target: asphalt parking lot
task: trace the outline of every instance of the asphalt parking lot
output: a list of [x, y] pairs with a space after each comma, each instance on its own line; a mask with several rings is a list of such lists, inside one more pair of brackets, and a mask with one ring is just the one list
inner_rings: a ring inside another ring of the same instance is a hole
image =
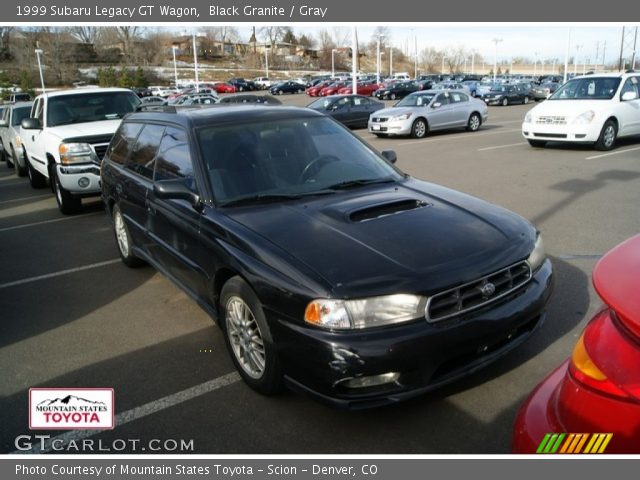
[[[261, 397], [243, 384], [235, 373], [219, 329], [193, 301], [151, 267], [132, 270], [120, 263], [109, 222], [98, 200], [85, 201], [81, 215], [62, 216], [49, 190], [35, 190], [0, 164], [0, 425], [0, 453], [15, 451], [14, 438], [28, 431], [28, 388], [33, 387], [114, 387], [116, 398], [117, 427], [92, 437], [108, 443], [114, 439], [193, 439], [196, 453], [284, 454], [409, 453], [509, 453], [512, 423], [518, 407], [533, 386], [569, 355], [578, 335], [600, 303], [591, 286], [590, 273], [600, 255], [640, 230], [640, 139], [622, 140], [613, 152], [597, 152], [589, 147], [552, 145], [544, 149], [532, 149], [520, 135], [520, 123], [530, 106], [490, 107], [488, 122], [478, 132], [452, 131], [433, 134], [424, 139], [379, 139], [362, 130], [354, 131], [377, 149], [395, 149], [399, 167], [409, 174], [486, 199], [523, 215], [540, 229], [555, 268], [556, 282], [545, 325], [526, 343], [490, 367], [434, 393], [398, 405], [372, 411], [348, 412], [332, 409], [300, 394], [286, 393], [277, 397]], [[286, 104], [305, 105], [311, 101], [303, 95], [281, 97]]]

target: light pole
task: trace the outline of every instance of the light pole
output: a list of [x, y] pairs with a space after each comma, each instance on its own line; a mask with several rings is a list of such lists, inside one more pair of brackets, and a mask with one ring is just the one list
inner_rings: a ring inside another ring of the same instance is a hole
[[376, 57], [377, 63], [376, 78], [378, 85], [380, 82], [380, 75], [381, 71], [380, 60], [381, 57], [380, 52], [380, 47], [381, 39], [385, 36], [381, 34], [377, 34], [377, 52]]
[[442, 58], [442, 64], [441, 71], [441, 75], [444, 75], [445, 71], [444, 73], [444, 62], [446, 57], [447, 59], [447, 57], [443, 55]]
[[417, 79], [418, 75], [418, 57], [417, 40], [417, 36], [414, 36], [414, 79]]
[[472, 75], [475, 74], [475, 54], [476, 54], [475, 50], [472, 51], [471, 66], [471, 73]]
[[193, 50], [194, 58], [195, 80], [195, 87], [197, 93], [199, 90], [199, 79], [198, 64], [197, 57], [196, 38], [195, 33], [192, 34]]
[[178, 77], [177, 72], [176, 53], [177, 48], [178, 50], [178, 45], [174, 44], [172, 46], [173, 57], [174, 71], [174, 79], [176, 88], [178, 88]]
[[389, 48], [389, 56], [390, 60], [389, 67], [389, 72], [390, 78], [393, 74], [393, 48], [391, 45]]
[[335, 52], [338, 50], [334, 48], [333, 50], [332, 48], [332, 78], [335, 77]]
[[536, 77], [537, 71], [537, 63], [539, 52], [534, 52], [534, 74], [533, 72], [534, 77]]
[[502, 42], [504, 40], [501, 38], [495, 38], [491, 40], [493, 41], [495, 45], [494, 56], [494, 60], [493, 79], [494, 84], [496, 81], [497, 61], [497, 49], [498, 43]]
[[266, 43], [264, 47], [265, 57], [265, 74], [268, 80], [269, 74], [268, 54], [268, 52], [270, 49], [270, 45], [268, 46], [269, 48], [267, 48], [267, 47]]
[[566, 83], [568, 74], [568, 64], [570, 48], [571, 29], [569, 26], [567, 34], [567, 43], [565, 57], [565, 61], [563, 77], [563, 83]]
[[582, 45], [577, 45], [575, 46], [576, 50], [576, 56], [574, 59], [574, 76], [577, 75], [577, 63], [580, 49], [582, 48]]
[[43, 73], [41, 62], [40, 55], [43, 54], [43, 50], [38, 48], [35, 51], [37, 57], [37, 61], [39, 70], [40, 79], [41, 81], [42, 93], [45, 93], [45, 87]]

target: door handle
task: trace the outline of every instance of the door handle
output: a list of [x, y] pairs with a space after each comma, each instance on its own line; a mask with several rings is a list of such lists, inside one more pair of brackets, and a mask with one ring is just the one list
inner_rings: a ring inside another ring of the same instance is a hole
[[156, 208], [150, 203], [148, 199], [146, 199], [145, 202], [146, 208], [148, 212], [149, 213], [153, 215], [157, 214], [156, 213]]

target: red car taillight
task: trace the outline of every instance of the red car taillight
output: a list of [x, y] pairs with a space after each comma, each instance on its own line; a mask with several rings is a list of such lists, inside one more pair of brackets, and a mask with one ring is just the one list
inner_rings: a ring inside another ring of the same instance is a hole
[[604, 309], [591, 321], [578, 341], [571, 358], [569, 369], [570, 375], [578, 382], [590, 388], [607, 395], [634, 401], [640, 400], [640, 349], [639, 341], [616, 317], [615, 312], [609, 309]]

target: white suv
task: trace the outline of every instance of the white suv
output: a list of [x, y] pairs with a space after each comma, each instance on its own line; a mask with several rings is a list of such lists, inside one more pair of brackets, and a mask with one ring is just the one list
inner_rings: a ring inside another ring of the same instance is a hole
[[613, 148], [618, 137], [640, 135], [640, 73], [617, 73], [588, 75], [575, 78], [560, 87], [544, 102], [536, 106], [526, 114], [522, 127], [522, 134], [533, 147], [543, 147], [550, 141], [581, 143], [593, 143], [598, 150], [609, 150]]

